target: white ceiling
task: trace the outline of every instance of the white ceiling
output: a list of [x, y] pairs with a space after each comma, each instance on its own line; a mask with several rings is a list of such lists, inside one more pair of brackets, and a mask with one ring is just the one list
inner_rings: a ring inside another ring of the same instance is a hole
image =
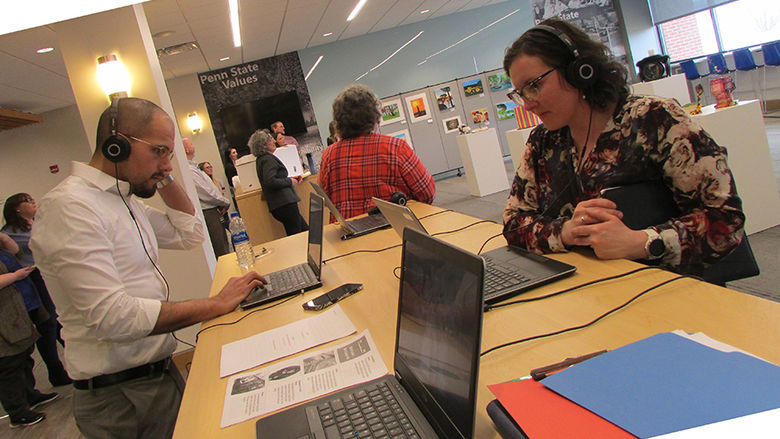
[[[275, 55], [328, 43], [501, 2], [505, 0], [369, 0], [360, 13], [352, 22], [346, 22], [346, 18], [358, 0], [239, 0], [242, 47], [234, 48], [229, 21], [227, 0], [152, 0], [143, 4], [152, 36], [164, 31], [173, 31], [172, 35], [153, 38], [157, 49], [192, 41], [198, 42], [199, 50], [161, 57], [160, 63], [166, 79], [230, 66]], [[0, 107], [34, 113], [40, 113], [75, 104], [63, 60], [58, 49], [57, 35], [48, 25], [0, 36]], [[45, 54], [37, 54], [36, 50], [42, 47], [54, 47], [55, 51]], [[431, 10], [423, 15], [419, 12], [426, 9]], [[226, 56], [231, 58], [226, 61], [219, 60]], [[328, 38], [322, 35], [332, 31]], [[454, 41], [461, 36], [453, 34]]]

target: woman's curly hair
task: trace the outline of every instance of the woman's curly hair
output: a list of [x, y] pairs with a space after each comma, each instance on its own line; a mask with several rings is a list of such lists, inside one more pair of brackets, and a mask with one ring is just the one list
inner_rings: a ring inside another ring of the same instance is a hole
[[335, 99], [333, 103], [333, 118], [336, 122], [338, 129], [339, 136], [342, 138], [351, 138], [366, 134], [372, 131], [380, 119], [380, 113], [379, 108], [381, 104], [379, 100], [370, 88], [361, 84], [352, 84], [344, 89]]

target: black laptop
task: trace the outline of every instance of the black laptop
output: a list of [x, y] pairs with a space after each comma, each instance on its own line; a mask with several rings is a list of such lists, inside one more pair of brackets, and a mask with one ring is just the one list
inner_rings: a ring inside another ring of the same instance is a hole
[[346, 220], [341, 214], [325, 192], [324, 189], [314, 182], [310, 182], [315, 191], [324, 199], [325, 204], [336, 219], [340, 225], [344, 233], [341, 239], [348, 239], [370, 233], [374, 231], [390, 227], [388, 221], [383, 217], [381, 213], [370, 214], [365, 217], [358, 218], [350, 220]]
[[[541, 255], [536, 254], [515, 246], [505, 246], [479, 255], [485, 259], [487, 269], [485, 275], [484, 297], [487, 304], [498, 302], [533, 288], [572, 274], [576, 271], [576, 267]], [[412, 211], [407, 207], [387, 202], [377, 198], [372, 199], [396, 232], [402, 237], [405, 229], [412, 229], [428, 234], [426, 230]]]
[[257, 287], [239, 304], [242, 309], [247, 309], [288, 296], [319, 287], [323, 284], [320, 279], [321, 273], [323, 231], [323, 218], [324, 214], [323, 199], [315, 193], [310, 193], [309, 223], [307, 257], [308, 262], [264, 275], [268, 282], [263, 288]]
[[383, 438], [403, 437], [410, 438], [472, 438], [474, 433], [482, 318], [483, 259], [416, 230], [409, 229], [405, 231], [402, 255], [399, 300], [393, 374], [336, 392], [259, 420], [256, 424], [257, 438], [306, 438], [313, 439], [378, 437]]

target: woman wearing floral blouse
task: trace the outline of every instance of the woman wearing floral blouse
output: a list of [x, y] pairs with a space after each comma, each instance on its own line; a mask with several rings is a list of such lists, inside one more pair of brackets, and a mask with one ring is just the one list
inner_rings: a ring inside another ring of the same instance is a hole
[[[732, 174], [727, 166], [726, 153], [673, 99], [630, 95], [624, 66], [610, 56], [607, 48], [575, 27], [558, 19], [550, 19], [527, 31], [505, 52], [504, 67], [516, 88], [509, 97], [540, 117], [543, 123], [531, 133], [517, 170], [504, 214], [504, 235], [509, 243], [540, 253], [562, 252], [577, 246], [588, 246], [602, 259], [624, 258], [650, 260], [682, 273], [699, 274], [738, 245], [743, 235], [744, 216]], [[611, 187], [652, 181], [664, 183], [681, 213], [643, 230], [630, 230], [621, 220], [623, 215], [612, 201], [601, 197], [601, 190]]]

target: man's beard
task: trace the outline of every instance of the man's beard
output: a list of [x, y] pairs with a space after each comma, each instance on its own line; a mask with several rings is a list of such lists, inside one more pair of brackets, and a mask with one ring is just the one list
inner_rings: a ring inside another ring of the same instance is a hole
[[[149, 187], [144, 187], [141, 185], [137, 185], [131, 182], [130, 184], [131, 193], [136, 196], [140, 198], [146, 199], [150, 198], [155, 195], [156, 191], [156, 184], [152, 183]], [[149, 178], [151, 179], [160, 178], [164, 176], [161, 174], [155, 173]]]

